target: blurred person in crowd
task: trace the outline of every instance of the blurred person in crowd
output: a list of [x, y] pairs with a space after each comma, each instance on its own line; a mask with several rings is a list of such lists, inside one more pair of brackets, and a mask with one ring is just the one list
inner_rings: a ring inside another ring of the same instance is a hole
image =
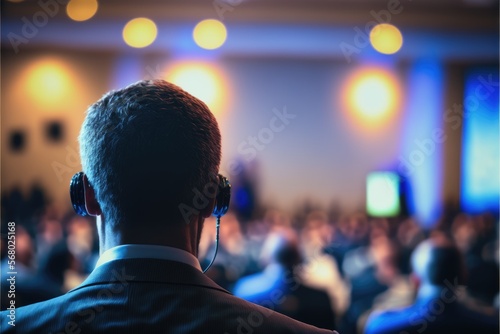
[[357, 332], [362, 333], [369, 315], [374, 311], [378, 311], [396, 308], [410, 305], [413, 300], [415, 292], [414, 288], [407, 275], [402, 274], [399, 266], [400, 262], [399, 258], [400, 256], [399, 246], [386, 235], [380, 235], [378, 236], [372, 235], [372, 244], [374, 244], [372, 255], [374, 260], [375, 270], [375, 276], [377, 280], [388, 287], [387, 290], [375, 296], [372, 303], [372, 307], [360, 315], [357, 321]]
[[95, 247], [94, 236], [95, 230], [90, 220], [86, 217], [76, 216], [73, 212], [70, 216], [60, 221], [53, 218], [46, 218], [42, 220], [40, 227], [41, 234], [38, 239], [43, 244], [38, 251], [39, 272], [47, 277], [63, 291], [66, 292], [80, 284], [92, 270], [95, 265], [97, 256]]
[[261, 257], [262, 252], [261, 250], [269, 234], [274, 232], [287, 231], [292, 228], [292, 220], [288, 214], [280, 210], [272, 208], [268, 208], [264, 212], [262, 219], [258, 219], [250, 221], [245, 225], [246, 239], [246, 246], [247, 244], [246, 252], [249, 258], [248, 266], [246, 272], [248, 274], [260, 272], [264, 269], [265, 264], [262, 264]]
[[297, 269], [301, 263], [301, 259], [297, 236], [293, 229], [273, 233], [268, 237], [264, 246], [262, 256], [267, 265], [263, 272], [241, 278], [237, 283], [234, 289], [235, 295], [244, 299], [277, 311], [293, 318], [319, 327], [333, 329], [335, 317], [326, 292], [308, 287], [301, 283], [300, 274]]
[[260, 272], [263, 269], [261, 265], [260, 260], [261, 249], [273, 225], [273, 221], [270, 218], [270, 212], [276, 212], [275, 210], [269, 209], [264, 212], [263, 218], [258, 219], [250, 220], [246, 225], [244, 230], [246, 239], [246, 253], [248, 257], [249, 262], [247, 264], [246, 273], [249, 274]]
[[47, 199], [44, 191], [37, 180], [31, 186], [29, 194], [25, 194], [20, 186], [16, 185], [9, 191], [2, 192], [2, 221], [14, 221], [19, 225], [23, 225], [31, 235], [34, 231], [34, 225], [38, 222], [40, 215], [47, 204]]
[[71, 255], [73, 262], [65, 274], [65, 290], [67, 291], [82, 283], [83, 281], [93, 269], [98, 259], [98, 254], [94, 248], [94, 229], [90, 219], [75, 215], [70, 218], [66, 224], [67, 237], [65, 241], [67, 245], [67, 249]]
[[68, 244], [66, 239], [61, 239], [60, 241], [53, 245], [46, 251], [40, 255], [38, 260], [39, 266], [39, 273], [50, 279], [50, 281], [57, 285], [61, 291], [68, 292], [69, 285], [66, 280], [69, 271], [78, 271], [78, 265], [77, 261], [69, 249]]
[[420, 226], [415, 219], [410, 217], [401, 221], [397, 228], [396, 235], [396, 239], [400, 247], [400, 261], [399, 265], [400, 269], [403, 274], [409, 274], [411, 271], [411, 267], [410, 263], [411, 255], [416, 246], [425, 239], [425, 234], [423, 230]]
[[9, 190], [11, 191], [2, 191], [1, 203], [2, 205], [2, 215], [6, 221], [14, 221], [18, 222], [26, 220], [26, 201], [19, 185], [16, 185]]
[[498, 263], [491, 261], [485, 261], [468, 268], [467, 287], [467, 293], [464, 299], [464, 301], [468, 307], [483, 313], [492, 314], [498, 314], [498, 305], [495, 305], [495, 301], [498, 296], [500, 281], [499, 268]]
[[474, 216], [474, 223], [477, 227], [478, 233], [478, 238], [477, 242], [479, 250], [477, 251], [482, 252], [484, 247], [490, 244], [490, 243], [494, 243], [497, 239], [498, 235], [497, 231], [495, 227], [495, 217], [490, 213], [487, 212]]
[[466, 262], [468, 274], [467, 281], [467, 293], [464, 301], [469, 307], [482, 312], [493, 314], [498, 312], [497, 306], [495, 306], [495, 299], [498, 295], [500, 282], [498, 261], [495, 258], [497, 243], [497, 234], [494, 228], [494, 218], [488, 214], [482, 214], [473, 216], [461, 214], [453, 223], [452, 229], [454, 238], [460, 243], [461, 247], [466, 254]]
[[[47, 276], [37, 272], [34, 266], [34, 245], [31, 237], [22, 225], [17, 225], [16, 228], [14, 243], [15, 247], [15, 256], [13, 263], [9, 262], [10, 258], [6, 257], [1, 261], [1, 278], [2, 282], [1, 287], [1, 305], [2, 309], [6, 309], [9, 305], [11, 299], [15, 301], [16, 307], [27, 305], [53, 298], [62, 294], [62, 290]], [[8, 279], [12, 277], [10, 273], [15, 271], [13, 285], [13, 297], [9, 297], [9, 291], [11, 287], [11, 283]], [[1, 242], [7, 246], [9, 240], [5, 237]]]
[[328, 245], [333, 241], [336, 231], [332, 224], [330, 224], [326, 213], [322, 211], [313, 211], [307, 215], [305, 222], [301, 231], [301, 247], [305, 257], [313, 257], [324, 252], [323, 251], [324, 247]]
[[495, 247], [492, 245], [496, 242], [498, 233], [495, 231], [493, 217], [487, 214], [478, 215], [474, 216], [462, 213], [458, 215], [454, 220], [451, 229], [453, 237], [459, 248], [465, 255], [466, 259], [466, 266], [475, 266], [481, 262], [492, 258], [491, 250]]
[[0, 324], [3, 333], [21, 332], [25, 333], [76, 332], [87, 333], [156, 333], [160, 332], [181, 333], [222, 333], [226, 332], [281, 333], [330, 333], [331, 331], [302, 323], [278, 313], [235, 297], [204, 275], [197, 257], [199, 243], [205, 219], [213, 213], [216, 202], [215, 194], [205, 198], [200, 205], [200, 196], [206, 187], [216, 188], [224, 180], [217, 176], [221, 157], [221, 136], [216, 119], [204, 103], [178, 87], [163, 80], [139, 81], [122, 89], [110, 92], [89, 107], [79, 137], [83, 174], [82, 184], [86, 212], [95, 217], [99, 236], [100, 256], [95, 269], [82, 284], [64, 295], [51, 300], [16, 309], [15, 327], [8, 324], [7, 311], [0, 312]]
[[461, 252], [465, 255], [466, 265], [472, 264], [474, 262], [478, 260], [478, 255], [475, 251], [475, 246], [477, 242], [478, 238], [479, 231], [477, 230], [481, 227], [475, 225], [473, 217], [464, 213], [460, 213], [462, 214], [457, 215], [453, 221], [451, 228], [451, 231], [454, 241]]
[[272, 232], [288, 231], [292, 226], [292, 222], [289, 215], [282, 211], [274, 209], [270, 209], [265, 212], [264, 220], [265, 224], [269, 226], [269, 231]]
[[336, 234], [336, 228], [328, 221], [328, 217], [324, 211], [314, 211], [305, 216], [305, 222], [301, 231], [301, 248], [303, 256], [303, 261], [301, 278], [306, 285], [319, 289], [325, 290], [328, 294], [335, 313], [338, 319], [344, 313], [348, 305], [349, 297], [348, 293], [349, 291], [340, 273], [336, 262], [334, 258], [326, 254], [324, 250], [326, 246], [330, 245]]
[[[360, 316], [370, 309], [373, 305], [375, 298], [389, 289], [391, 279], [395, 274], [393, 267], [389, 266], [382, 262], [389, 258], [390, 248], [388, 244], [388, 232], [387, 221], [378, 219], [373, 221], [373, 232], [371, 228], [367, 231], [370, 239], [368, 246], [361, 246], [351, 250], [346, 253], [343, 265], [345, 275], [347, 281], [350, 286], [350, 296], [349, 305], [345, 313], [339, 326], [343, 333], [356, 333], [357, 326]], [[372, 227], [371, 219], [368, 226]]]
[[458, 286], [464, 281], [465, 270], [462, 255], [452, 241], [443, 234], [435, 233], [431, 238], [421, 243], [415, 250], [412, 256], [413, 277], [418, 290], [415, 302], [409, 307], [373, 313], [368, 320], [365, 330], [366, 334], [413, 333], [499, 333], [498, 316], [489, 316], [469, 309], [460, 302], [461, 291]]
[[45, 193], [44, 189], [39, 182], [34, 182], [31, 187], [30, 194], [27, 200], [28, 211], [36, 222], [40, 216], [43, 212], [46, 207], [47, 203], [47, 197]]
[[375, 264], [373, 253], [374, 249], [379, 243], [374, 244], [374, 241], [388, 237], [389, 231], [389, 226], [386, 219], [371, 219], [369, 222], [369, 228], [367, 232], [370, 243], [365, 245], [360, 245], [357, 247], [346, 252], [342, 266], [342, 270], [348, 279], [352, 280], [358, 277], [371, 268], [374, 268]]
[[338, 224], [338, 231], [335, 235], [335, 237], [330, 245], [328, 245], [325, 249], [327, 253], [334, 257], [338, 265], [341, 274], [344, 275], [343, 267], [344, 258], [347, 252], [360, 247], [368, 245], [370, 227], [366, 215], [359, 213], [354, 214], [345, 215], [340, 218]]
[[46, 213], [42, 215], [40, 220], [37, 226], [36, 241], [37, 255], [38, 258], [43, 257], [57, 244], [63, 240], [64, 234], [64, 230], [60, 220], [58, 219], [51, 213], [46, 212]]

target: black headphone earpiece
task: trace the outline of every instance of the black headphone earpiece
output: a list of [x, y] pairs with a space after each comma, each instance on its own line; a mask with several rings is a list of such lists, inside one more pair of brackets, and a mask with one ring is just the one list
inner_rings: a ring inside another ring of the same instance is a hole
[[[70, 197], [74, 211], [81, 216], [85, 216], [89, 215], [86, 208], [85, 201], [84, 182], [83, 184], [84, 172], [77, 172], [72, 178], [70, 182]], [[231, 186], [229, 180], [225, 177], [219, 174], [217, 177], [218, 187], [215, 205], [212, 214], [218, 218], [226, 214], [229, 208], [231, 193]]]
[[231, 186], [229, 180], [225, 177], [220, 174], [219, 173], [217, 177], [218, 181], [218, 191], [216, 196], [216, 200], [214, 208], [212, 214], [218, 218], [226, 214], [229, 208], [231, 193]]
[[79, 215], [84, 216], [88, 216], [89, 214], [87, 211], [85, 203], [85, 197], [83, 180], [84, 176], [84, 172], [77, 172], [72, 178], [70, 182], [70, 197], [73, 208], [75, 212]]

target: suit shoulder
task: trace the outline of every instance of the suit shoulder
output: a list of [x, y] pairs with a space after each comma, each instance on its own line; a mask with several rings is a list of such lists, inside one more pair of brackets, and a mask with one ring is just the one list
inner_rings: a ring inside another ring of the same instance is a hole
[[[266, 307], [260, 306], [246, 301], [235, 296], [229, 295], [226, 300], [226, 305], [222, 308], [228, 308], [225, 318], [234, 320], [233, 326], [236, 332], [251, 332], [255, 334], [260, 333], [333, 333], [331, 330], [322, 329], [301, 322], [274, 311], [272, 303]], [[219, 311], [225, 312], [220, 308]]]
[[8, 310], [0, 312], [1, 333], [32, 332], [45, 332], [49, 333], [54, 330], [45, 327], [55, 319], [59, 318], [65, 305], [67, 305], [67, 301], [70, 296], [66, 294], [52, 299], [20, 307], [13, 310]]

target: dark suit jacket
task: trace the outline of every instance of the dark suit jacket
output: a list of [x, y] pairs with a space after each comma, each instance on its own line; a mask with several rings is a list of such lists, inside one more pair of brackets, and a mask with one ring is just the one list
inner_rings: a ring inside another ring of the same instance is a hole
[[365, 330], [365, 334], [405, 334], [412, 333], [435, 334], [448, 333], [459, 334], [464, 333], [499, 334], [499, 318], [494, 316], [488, 316], [469, 309], [460, 303], [456, 301], [449, 302], [449, 292], [440, 298], [419, 299], [412, 305], [405, 308], [377, 313], [372, 314], [368, 320]]
[[232, 295], [194, 268], [188, 265], [176, 262], [153, 259], [125, 259], [108, 262], [96, 268], [80, 286], [57, 298], [23, 307], [17, 309], [15, 315], [15, 328], [8, 324], [9, 319], [5, 311], [0, 314], [1, 333], [35, 333], [39, 334], [60, 333], [78, 334], [91, 333], [218, 333], [222, 334], [243, 333], [333, 333], [294, 320], [280, 314], [242, 300]]

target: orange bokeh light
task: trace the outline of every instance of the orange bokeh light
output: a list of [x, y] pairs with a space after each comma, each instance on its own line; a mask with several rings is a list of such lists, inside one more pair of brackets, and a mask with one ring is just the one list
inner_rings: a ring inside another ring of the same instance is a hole
[[217, 117], [223, 114], [227, 107], [228, 89], [228, 85], [225, 77], [222, 71], [214, 65], [208, 63], [187, 61], [173, 64], [169, 67], [166, 76], [166, 80], [175, 84], [201, 100], [209, 107], [213, 114]]
[[348, 77], [344, 87], [342, 96], [343, 108], [352, 122], [366, 129], [376, 129], [384, 127], [395, 119], [401, 104], [401, 93], [400, 84], [396, 76], [391, 72], [381, 68], [364, 68], [356, 71]]

